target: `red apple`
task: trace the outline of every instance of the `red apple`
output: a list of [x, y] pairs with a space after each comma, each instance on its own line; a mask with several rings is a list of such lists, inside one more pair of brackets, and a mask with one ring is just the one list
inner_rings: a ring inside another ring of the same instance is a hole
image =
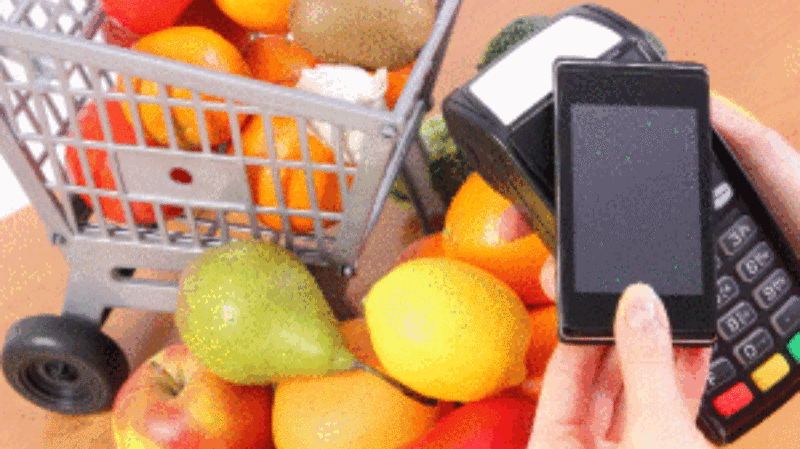
[[167, 28], [173, 25], [192, 0], [102, 0], [102, 7], [107, 16], [117, 21], [121, 27], [139, 35], [144, 35]]
[[120, 390], [112, 410], [113, 428], [118, 449], [232, 449], [247, 448], [274, 449], [271, 429], [272, 387], [267, 385], [244, 386], [232, 384], [221, 379], [203, 367], [191, 354], [185, 344], [179, 343], [167, 347], [147, 361], [133, 373]]
[[533, 418], [536, 410], [537, 401], [529, 397], [519, 388], [513, 388], [489, 398], [466, 404], [452, 411], [440, 419], [430, 431], [418, 440], [401, 448], [405, 449], [525, 449], [531, 434]]

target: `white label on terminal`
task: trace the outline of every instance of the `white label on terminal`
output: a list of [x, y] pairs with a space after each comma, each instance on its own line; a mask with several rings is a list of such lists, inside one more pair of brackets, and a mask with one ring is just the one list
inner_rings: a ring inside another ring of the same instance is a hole
[[552, 92], [553, 82], [552, 70], [554, 61], [559, 57], [574, 57], [597, 58], [622, 41], [622, 37], [611, 29], [587, 19], [574, 16], [567, 16], [548, 27], [535, 37], [520, 46], [513, 52], [484, 73], [470, 85], [471, 92], [481, 101], [507, 126], [547, 95]]

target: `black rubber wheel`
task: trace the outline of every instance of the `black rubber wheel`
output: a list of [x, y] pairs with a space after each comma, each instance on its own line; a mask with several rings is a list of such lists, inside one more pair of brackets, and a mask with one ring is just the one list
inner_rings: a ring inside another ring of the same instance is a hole
[[126, 358], [119, 346], [96, 326], [78, 317], [50, 315], [38, 315], [19, 320], [9, 330], [5, 339], [2, 356], [3, 372], [8, 382], [20, 395], [41, 408], [67, 415], [84, 415], [96, 413], [110, 409], [117, 393], [129, 374], [129, 366]]

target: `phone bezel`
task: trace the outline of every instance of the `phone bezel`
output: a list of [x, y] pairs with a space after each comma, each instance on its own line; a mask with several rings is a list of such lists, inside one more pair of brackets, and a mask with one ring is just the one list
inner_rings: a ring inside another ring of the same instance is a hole
[[560, 58], [554, 65], [555, 135], [556, 150], [555, 167], [558, 250], [557, 286], [559, 302], [559, 337], [563, 342], [595, 344], [613, 343], [613, 326], [619, 293], [590, 293], [576, 292], [574, 286], [575, 272], [571, 257], [573, 240], [572, 223], [571, 207], [564, 207], [572, 204], [571, 155], [571, 149], [570, 122], [570, 109], [573, 104], [674, 107], [691, 108], [697, 110], [700, 153], [699, 162], [701, 210], [702, 295], [660, 295], [665, 305], [671, 325], [674, 345], [707, 346], [713, 343], [716, 335], [716, 310], [713, 265], [713, 248], [710, 161], [712, 133], [709, 116], [709, 87], [707, 71], [702, 65], [691, 63], [661, 62], [657, 63], [625, 63], [569, 58]]

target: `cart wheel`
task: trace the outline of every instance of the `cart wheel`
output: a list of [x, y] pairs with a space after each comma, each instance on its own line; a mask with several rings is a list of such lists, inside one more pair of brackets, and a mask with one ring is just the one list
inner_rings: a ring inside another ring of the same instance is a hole
[[37, 315], [20, 320], [10, 328], [5, 338], [2, 356], [3, 372], [10, 385], [21, 395], [38, 406], [48, 410], [67, 415], [91, 414], [110, 409], [117, 393], [129, 374], [129, 365], [123, 352], [113, 340], [101, 332], [99, 328], [77, 317], [49, 315]]

